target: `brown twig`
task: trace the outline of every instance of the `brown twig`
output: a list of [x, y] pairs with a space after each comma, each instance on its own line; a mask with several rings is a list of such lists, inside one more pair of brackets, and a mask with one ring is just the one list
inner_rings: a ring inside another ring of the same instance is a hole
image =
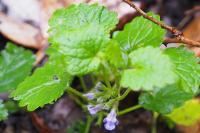
[[176, 39], [177, 38], [165, 38], [164, 40], [164, 44], [173, 43], [183, 43], [181, 41]]
[[[184, 43], [182, 41], [177, 39], [178, 38], [165, 38], [164, 40], [164, 44], [175, 43]], [[200, 46], [190, 45], [188, 46], [193, 47], [198, 47]]]
[[175, 28], [167, 25], [157, 20], [152, 17], [147, 15], [144, 11], [137, 7], [134, 3], [129, 0], [123, 0], [124, 2], [128, 4], [133, 8], [141, 15], [145, 18], [153, 22], [163, 28], [169, 31], [174, 34], [174, 35], [179, 42], [182, 43], [198, 47], [200, 47], [200, 42], [195, 41], [187, 38], [183, 36], [183, 33]]
[[200, 12], [200, 6], [195, 6], [195, 7], [191, 9], [186, 11], [185, 14], [187, 15], [191, 15], [197, 12]]

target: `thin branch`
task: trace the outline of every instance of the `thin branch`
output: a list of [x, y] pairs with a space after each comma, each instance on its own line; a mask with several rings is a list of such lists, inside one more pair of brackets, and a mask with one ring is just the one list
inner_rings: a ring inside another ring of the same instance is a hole
[[148, 16], [144, 11], [137, 7], [134, 3], [129, 0], [123, 0], [124, 2], [128, 4], [133, 8], [141, 15], [145, 18], [153, 22], [163, 28], [169, 31], [175, 35], [176, 39], [180, 41], [182, 43], [194, 46], [200, 47], [200, 42], [195, 41], [187, 38], [183, 36], [183, 33], [175, 28], [167, 25], [155, 19], [151, 16]]
[[[177, 39], [178, 38], [165, 38], [164, 40], [164, 44], [173, 43], [184, 43], [182, 41]], [[199, 45], [188, 45], [191, 47], [200, 47]]]
[[200, 6], [195, 6], [195, 7], [185, 12], [186, 15], [192, 15], [197, 12], [200, 12]]
[[167, 29], [167, 30], [172, 32], [173, 34], [178, 35], [182, 35], [183, 33], [175, 28], [173, 27], [171, 27], [155, 19], [151, 16], [148, 16], [144, 11], [137, 7], [134, 3], [129, 0], [122, 0], [125, 2], [135, 9], [135, 10], [145, 18], [155, 23], [165, 29]]
[[165, 38], [164, 40], [164, 44], [173, 43], [183, 43], [181, 41], [176, 39], [177, 38]]

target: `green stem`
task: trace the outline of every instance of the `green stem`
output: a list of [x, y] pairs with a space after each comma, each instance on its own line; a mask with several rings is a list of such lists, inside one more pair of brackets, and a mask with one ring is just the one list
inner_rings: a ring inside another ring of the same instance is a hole
[[157, 123], [158, 113], [157, 112], [153, 112], [153, 117], [152, 126], [151, 133], [157, 133], [157, 125], [156, 127]]
[[126, 97], [130, 92], [132, 90], [128, 89], [123, 93], [124, 94], [117, 98], [118, 102], [119, 101], [123, 100], [125, 97], [126, 99]]
[[86, 111], [86, 107], [84, 105], [80, 100], [81, 99], [79, 99], [73, 95], [70, 95], [71, 97], [76, 103], [77, 104], [85, 111]]
[[78, 91], [77, 90], [70, 87], [66, 89], [68, 90], [67, 91], [85, 100], [86, 101], [88, 101], [86, 97], [82, 95], [82, 93]]
[[115, 67], [114, 66], [113, 70], [112, 74], [113, 72], [115, 79], [114, 77], [115, 81], [116, 87], [119, 88], [119, 91], [121, 87], [120, 86], [120, 78], [121, 80], [120, 76], [119, 72], [120, 73], [118, 69]]
[[101, 112], [100, 111], [97, 122], [96, 121], [96, 125], [101, 126], [102, 124], [104, 114]]
[[109, 80], [108, 79], [106, 75], [105, 77], [105, 83], [107, 87], [112, 88], [112, 87]]
[[91, 79], [94, 86], [96, 85], [96, 80], [95, 76], [91, 74], [90, 77], [91, 75]]
[[[117, 97], [118, 97], [107, 102], [108, 106], [109, 104], [112, 105], [113, 104], [113, 102], [116, 102], [116, 101], [118, 102], [124, 99], [124, 98], [126, 98], [126, 96], [128, 95], [131, 90], [128, 89], [122, 95]], [[118, 93], [120, 93], [119, 91]], [[120, 89], [120, 88], [119, 88]], [[120, 90], [119, 90], [120, 91]], [[119, 95], [119, 94], [118, 94]], [[118, 106], [117, 107], [118, 107]]]
[[118, 112], [119, 117], [121, 115], [123, 115], [130, 112], [138, 109], [142, 107], [141, 105], [136, 105], [131, 107], [130, 107]]
[[86, 91], [88, 90], [83, 78], [84, 77], [79, 76], [80, 81], [81, 85], [82, 88], [84, 92], [88, 92]]
[[87, 120], [86, 127], [84, 133], [89, 133], [91, 125], [93, 120], [91, 116], [87, 116]]
[[106, 62], [103, 61], [102, 63], [103, 67], [103, 76], [105, 83], [107, 87], [112, 88], [112, 87], [109, 80], [109, 76], [108, 72], [109, 68], [106, 63]]

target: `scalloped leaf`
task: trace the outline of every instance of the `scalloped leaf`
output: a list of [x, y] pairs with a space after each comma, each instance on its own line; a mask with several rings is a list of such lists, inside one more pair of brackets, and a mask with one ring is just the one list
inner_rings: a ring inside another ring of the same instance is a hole
[[70, 74], [75, 75], [83, 75], [97, 70], [100, 64], [101, 60], [101, 54], [105, 48], [110, 38], [106, 35], [104, 33], [98, 26], [93, 26], [91, 27], [84, 27], [81, 29], [75, 30], [77, 31], [67, 33], [66, 30], [60, 37], [62, 38], [57, 37], [57, 39], [61, 39], [63, 44], [55, 46], [54, 44], [53, 48], [54, 47], [64, 55], [66, 56], [68, 65], [67, 64], [67, 69]]
[[41, 107], [45, 105], [46, 104], [51, 103], [59, 98], [69, 86], [71, 81], [71, 76], [66, 72], [65, 67], [66, 69], [66, 64], [63, 63], [63, 57], [59, 57], [48, 60], [50, 61], [42, 67], [37, 69], [33, 74], [33, 75], [25, 79], [25, 81], [20, 84], [17, 88], [11, 95], [16, 100], [20, 100], [19, 105], [22, 106], [27, 106], [28, 111], [32, 111], [39, 107]]
[[49, 28], [50, 34], [54, 34], [51, 38], [52, 39], [55, 34], [58, 34], [59, 34], [60, 31], [67, 30], [73, 30], [81, 28], [91, 24], [94, 25], [101, 26], [104, 30], [105, 32], [109, 34], [111, 30], [113, 30], [118, 22], [117, 13], [109, 11], [104, 7], [97, 4], [87, 5], [89, 4], [82, 3], [78, 5], [72, 5], [69, 7], [56, 10], [53, 14], [49, 21], [50, 29]]
[[176, 108], [180, 106], [186, 101], [192, 98], [194, 96], [190, 93], [186, 93], [185, 91], [181, 90], [181, 87], [177, 84], [172, 84], [174, 85], [169, 85], [165, 87], [161, 88], [154, 89], [154, 91], [152, 92], [146, 92], [141, 94], [139, 98], [139, 103], [145, 108], [149, 110], [155, 111], [162, 114], [168, 114], [172, 112], [174, 108]]
[[193, 92], [195, 95], [198, 91], [199, 93], [200, 79], [200, 65], [198, 64], [199, 60], [199, 58], [195, 57], [194, 53], [190, 51], [183, 47], [178, 47], [180, 48], [169, 48], [165, 50], [165, 52], [171, 59], [175, 66], [175, 71], [178, 76], [179, 76], [180, 80], [182, 86], [181, 87], [187, 92]]
[[154, 48], [150, 46], [146, 46], [148, 47], [140, 48], [130, 53], [129, 58], [130, 56], [130, 63], [131, 65], [129, 69], [125, 70], [124, 71], [122, 75], [121, 82], [121, 86], [124, 87], [130, 88], [133, 90], [153, 90], [153, 88], [158, 87], [156, 88], [161, 88], [176, 81], [177, 77], [173, 71], [174, 68], [172, 62], [171, 64], [170, 58], [166, 55], [158, 48]]
[[34, 61], [35, 61], [35, 57], [32, 52], [23, 48], [15, 46], [15, 44], [9, 43], [7, 43], [6, 48], [6, 49], [1, 52], [0, 57], [0, 72], [1, 70], [0, 77], [0, 92], [4, 92], [14, 90], [20, 82], [22, 82], [30, 73], [32, 69]]
[[117, 14], [113, 12], [108, 11], [105, 7], [99, 6], [96, 4], [91, 5], [83, 4], [78, 5], [73, 5], [65, 9], [61, 9], [55, 12], [51, 18], [49, 22], [50, 28], [49, 32], [50, 34], [49, 40], [53, 45], [54, 49], [55, 48], [63, 54], [68, 58], [67, 62], [68, 62], [67, 68], [69, 73], [73, 75], [83, 75], [97, 70], [100, 64], [100, 58], [102, 52], [105, 48], [109, 40], [110, 35], [109, 34], [110, 32], [115, 26], [118, 23]]
[[[166, 31], [156, 24], [148, 20], [141, 16], [139, 17], [137, 17], [130, 22], [131, 23], [126, 24], [123, 30], [115, 33], [114, 39], [118, 41], [123, 49], [129, 52], [137, 48], [146, 46], [151, 45], [149, 46], [157, 47], [161, 45], [163, 41]], [[147, 14], [157, 19], [158, 20], [160, 20], [160, 17], [151, 12]]]

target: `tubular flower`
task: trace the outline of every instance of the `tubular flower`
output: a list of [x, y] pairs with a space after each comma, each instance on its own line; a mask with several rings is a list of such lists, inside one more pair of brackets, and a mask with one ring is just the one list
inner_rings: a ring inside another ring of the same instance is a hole
[[115, 109], [112, 109], [110, 113], [108, 114], [106, 118], [104, 118], [104, 121], [103, 119], [105, 129], [110, 130], [116, 129], [115, 128], [117, 124], [118, 125], [119, 122], [118, 121], [116, 117], [117, 115]]

